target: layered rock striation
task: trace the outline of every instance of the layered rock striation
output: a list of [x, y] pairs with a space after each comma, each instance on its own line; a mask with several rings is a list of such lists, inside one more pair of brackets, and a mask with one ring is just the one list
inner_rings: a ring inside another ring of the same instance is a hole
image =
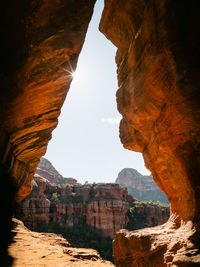
[[113, 237], [117, 231], [125, 227], [128, 221], [127, 213], [129, 209], [129, 202], [133, 202], [133, 198], [129, 196], [127, 190], [114, 183], [100, 184], [70, 185], [69, 184], [56, 186], [55, 184], [51, 184], [48, 180], [36, 174], [34, 177], [33, 188], [31, 194], [20, 203], [20, 207], [18, 213], [18, 217], [20, 217], [27, 226], [34, 230], [42, 223], [47, 225], [50, 223], [57, 223], [63, 227], [72, 227], [75, 225], [88, 225], [96, 230], [101, 232], [103, 235]]
[[21, 202], [17, 211], [16, 216], [22, 220], [26, 226], [34, 230], [38, 229], [43, 226], [55, 223], [64, 228], [73, 227], [79, 225], [84, 227], [86, 224], [105, 236], [114, 237], [116, 232], [123, 228], [130, 229], [136, 229], [158, 225], [166, 222], [169, 217], [169, 208], [167, 207], [150, 202], [142, 202], [138, 201], [128, 194], [127, 189], [115, 183], [81, 184], [70, 185], [70, 184], [53, 184], [45, 178], [35, 174], [32, 186], [32, 193]]
[[20, 201], [26, 197], [31, 191], [31, 182], [37, 166], [42, 155], [44, 155], [53, 130], [57, 125], [60, 111], [68, 91], [72, 78], [71, 73], [75, 70], [79, 54], [81, 50], [85, 37], [88, 25], [92, 15], [95, 0], [87, 0], [67, 1], [59, 0], [29, 1], [24, 0], [20, 1], [3, 1], [0, 11], [0, 33], [1, 37], [0, 48], [0, 84], [1, 88], [0, 105], [0, 176], [1, 180], [0, 201], [3, 207], [1, 212], [0, 233], [1, 238], [0, 243], [0, 254], [6, 249], [10, 239], [11, 221], [15, 201]]
[[120, 184], [122, 186], [126, 186], [129, 194], [130, 194], [140, 201], [148, 201], [153, 200], [151, 201], [156, 202], [158, 201], [161, 203], [165, 204], [169, 204], [169, 203], [166, 196], [159, 188], [155, 183], [151, 175], [147, 176], [140, 174], [137, 170], [129, 168], [126, 168], [121, 171], [120, 171], [116, 180], [116, 183]]
[[0, 167], [15, 180], [17, 194], [16, 199], [20, 201], [31, 192], [31, 181], [41, 156], [45, 153], [48, 142], [51, 138], [52, 131], [57, 125], [57, 119], [69, 88], [72, 78], [71, 73], [75, 70], [79, 54], [83, 44], [88, 25], [92, 15], [95, 0], [59, 1], [45, 0], [47, 1], [24, 1], [18, 2], [5, 1], [0, 12], [1, 38], [2, 39], [0, 52], [1, 56], [0, 71], [1, 94], [0, 101]]
[[100, 29], [118, 48], [116, 58], [119, 88], [117, 94], [118, 108], [123, 117], [120, 124], [120, 138], [125, 148], [143, 153], [146, 166], [151, 172], [156, 183], [166, 195], [171, 205], [171, 217], [168, 223], [161, 227], [130, 233], [125, 231], [116, 236], [114, 243], [116, 266], [199, 266], [200, 262], [199, 216], [200, 174], [200, 126], [199, 122], [200, 114], [200, 96], [199, 91], [200, 83], [199, 74], [200, 68], [199, 23], [199, 1], [152, 1], [122, 1], [106, 0], [100, 25]]
[[[105, 7], [101, 22], [100, 29], [118, 48], [116, 59], [118, 67], [118, 79], [119, 89], [117, 94], [118, 108], [123, 117], [120, 126], [120, 137], [125, 147], [143, 153], [146, 166], [150, 169], [156, 183], [167, 196], [171, 205], [171, 218], [165, 226], [147, 231], [134, 233], [122, 233], [123, 240], [117, 237], [115, 243], [116, 264], [126, 266], [136, 265], [167, 266], [190, 266], [199, 263], [199, 232], [200, 148], [200, 127], [199, 123], [200, 113], [199, 104], [200, 100], [199, 89], [200, 83], [199, 72], [200, 52], [199, 37], [200, 33], [199, 20], [199, 1], [181, 1], [165, 0], [161, 1], [125, 0], [105, 0]], [[71, 79], [68, 73], [75, 67], [83, 42], [94, 4], [94, 0], [60, 1], [25, 1], [4, 1], [0, 10], [1, 40], [1, 50], [0, 77], [2, 92], [0, 100], [0, 147], [1, 203], [8, 204], [9, 208], [3, 208], [2, 213], [4, 227], [0, 227], [2, 236], [4, 236], [6, 225], [4, 218], [11, 218], [13, 199], [22, 200], [31, 190], [30, 184], [40, 157], [44, 154], [52, 131], [57, 126], [57, 118], [69, 87]], [[133, 244], [138, 244], [137, 249]]]

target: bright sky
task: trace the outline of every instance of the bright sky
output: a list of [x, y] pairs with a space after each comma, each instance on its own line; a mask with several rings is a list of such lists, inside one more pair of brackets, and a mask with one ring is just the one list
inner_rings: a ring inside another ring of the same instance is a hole
[[115, 58], [116, 48], [99, 32], [98, 27], [103, 7], [103, 0], [98, 0], [96, 4], [92, 20], [90, 24], [82, 51], [79, 58], [76, 74], [71, 85], [70, 90], [64, 103], [59, 121], [58, 127], [54, 130], [52, 139], [49, 143], [45, 157], [50, 160], [56, 169], [65, 177], [74, 177], [81, 183], [87, 181], [91, 183], [96, 182], [114, 182], [119, 172], [124, 168], [134, 168], [143, 174], [151, 174], [145, 167], [141, 154], [124, 149], [119, 138], [119, 127], [120, 115], [117, 110], [116, 101], [117, 80]]

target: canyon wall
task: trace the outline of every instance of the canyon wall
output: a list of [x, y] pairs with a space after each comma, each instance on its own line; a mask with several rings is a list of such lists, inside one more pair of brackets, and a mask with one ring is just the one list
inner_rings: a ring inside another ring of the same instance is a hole
[[[25, 224], [25, 225], [33, 230], [36, 230], [43, 226], [47, 228], [50, 224], [57, 224], [64, 228], [76, 226], [83, 227], [87, 225], [105, 236], [109, 236], [113, 238], [116, 232], [123, 228], [130, 229], [138, 229], [162, 224], [166, 222], [169, 217], [169, 208], [152, 202], [142, 202], [138, 201], [128, 193], [126, 187], [122, 187], [118, 184], [114, 183], [110, 183], [86, 184], [82, 185], [78, 183], [76, 179], [72, 178], [61, 178], [62, 176], [47, 159], [42, 158], [38, 167], [32, 183], [32, 192], [19, 205], [16, 214]], [[38, 173], [44, 172], [45, 176], [38, 175]], [[72, 183], [68, 183], [69, 179]]]
[[13, 1], [10, 0], [1, 2], [0, 17], [0, 33], [1, 37], [0, 48], [0, 85], [1, 89], [0, 104], [0, 176], [1, 180], [0, 191], [0, 202], [2, 206], [1, 212], [0, 231], [0, 252], [1, 262], [3, 261], [2, 257], [6, 258], [7, 248], [12, 238], [11, 228], [12, 226], [12, 215], [15, 201], [20, 201], [30, 193], [31, 189], [31, 182], [41, 156], [45, 154], [46, 148], [52, 132], [57, 125], [61, 107], [64, 101], [72, 79], [71, 73], [76, 67], [77, 62], [85, 37], [88, 25], [92, 15], [95, 0], [79, 0], [75, 1], [71, 0], [49, 0], [39, 1], [29, 0]]
[[121, 171], [120, 171], [116, 180], [116, 183], [120, 184], [122, 186], [126, 186], [129, 194], [130, 194], [140, 201], [148, 201], [153, 200], [151, 201], [156, 202], [158, 201], [161, 203], [165, 204], [169, 204], [169, 203], [166, 196], [159, 188], [155, 183], [151, 175], [148, 175], [150, 176], [140, 174], [137, 170], [130, 168], [125, 168]]
[[95, 0], [80, 0], [74, 1], [70, 0], [66, 1], [61, 0], [29, 1], [23, 0], [19, 2], [9, 1], [4, 1], [0, 13], [1, 36], [0, 51], [1, 56], [0, 71], [1, 94], [0, 103], [0, 168], [11, 176], [15, 183], [17, 193], [16, 198], [18, 202], [30, 193], [31, 189], [31, 181], [41, 156], [45, 153], [48, 142], [50, 140], [52, 131], [57, 125], [57, 119], [69, 88], [72, 78], [71, 72], [76, 68], [77, 60], [83, 44], [88, 25], [92, 15]]
[[85, 185], [78, 184], [74, 185], [66, 184], [59, 185], [53, 184], [43, 177], [35, 174], [32, 186], [33, 187], [32, 191], [19, 205], [15, 216], [23, 221], [27, 227], [33, 230], [37, 230], [46, 225], [46, 229], [50, 225], [55, 223], [64, 228], [67, 228], [75, 226], [84, 227], [86, 224], [105, 236], [114, 237], [117, 231], [124, 228], [133, 230], [162, 224], [166, 222], [169, 217], [169, 207], [161, 206], [157, 204], [149, 202], [140, 202], [135, 200], [132, 196], [128, 195], [127, 189], [114, 183], [83, 184]]
[[[200, 179], [200, 126], [199, 122], [200, 114], [199, 74], [200, 50], [199, 37], [200, 33], [199, 10], [199, 1], [149, 0], [118, 0], [105, 0], [105, 7], [101, 22], [100, 29], [118, 48], [116, 59], [118, 67], [118, 79], [119, 89], [117, 93], [118, 108], [123, 117], [120, 126], [120, 137], [125, 148], [143, 153], [146, 166], [150, 169], [156, 183], [167, 196], [171, 205], [171, 217], [167, 224], [161, 227], [130, 233], [122, 231], [114, 241], [116, 266], [188, 266], [199, 265], [199, 239]], [[65, 1], [61, 0], [23, 1], [3, 1], [0, 13], [1, 36], [0, 49], [1, 56], [0, 69], [1, 92], [0, 105], [0, 168], [1, 184], [0, 201], [2, 205], [1, 241], [6, 239], [7, 217], [11, 222], [12, 200], [16, 191], [16, 200], [21, 201], [31, 190], [31, 181], [40, 158], [45, 152], [52, 130], [57, 126], [57, 118], [69, 87], [71, 79], [69, 73], [75, 67], [92, 13], [94, 0]]]
[[22, 219], [26, 226], [30, 227], [33, 230], [37, 229], [40, 223], [48, 225], [50, 223], [57, 223], [63, 227], [72, 227], [75, 225], [88, 225], [95, 229], [100, 231], [103, 235], [113, 237], [117, 231], [125, 227], [128, 221], [127, 213], [129, 208], [129, 202], [132, 203], [134, 199], [130, 196], [128, 194], [127, 190], [114, 183], [101, 184], [68, 185], [70, 184], [62, 185], [56, 185], [51, 183], [46, 179], [36, 174], [34, 177], [33, 188], [31, 194], [20, 203], [20, 207], [17, 216]]
[[156, 183], [167, 196], [171, 206], [171, 218], [165, 226], [130, 233], [123, 231], [116, 236], [114, 243], [115, 262], [117, 266], [194, 266], [199, 266], [200, 262], [199, 216], [200, 204], [200, 131], [200, 96], [199, 92], [200, 80], [200, 53], [199, 36], [200, 32], [199, 1], [184, 1], [165, 0], [161, 1], [125, 0], [106, 0], [100, 26], [101, 32], [118, 48], [116, 56], [118, 79], [117, 101], [119, 110], [123, 117], [120, 124], [120, 138], [125, 148], [142, 153], [147, 167], [151, 172]]

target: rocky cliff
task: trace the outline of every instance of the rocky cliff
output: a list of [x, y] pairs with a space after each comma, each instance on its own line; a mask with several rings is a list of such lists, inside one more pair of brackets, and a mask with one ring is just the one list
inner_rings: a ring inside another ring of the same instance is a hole
[[4, 1], [0, 15], [0, 30], [2, 42], [0, 44], [0, 53], [1, 57], [0, 70], [0, 81], [2, 94], [0, 98], [0, 167], [6, 170], [15, 182], [17, 193], [16, 199], [19, 201], [29, 194], [31, 189], [31, 182], [41, 156], [45, 153], [48, 142], [51, 138], [51, 133], [58, 123], [57, 119], [66, 96], [72, 79], [71, 73], [75, 70], [79, 54], [81, 50], [85, 37], [88, 25], [92, 15], [95, 0], [59, 1], [46, 0], [44, 1], [27, 1], [23, 0], [19, 3], [12, 1]]
[[99, 184], [86, 184], [82, 185], [78, 184], [74, 185], [66, 184], [59, 185], [53, 184], [46, 179], [36, 174], [32, 184], [33, 188], [31, 194], [22, 201], [19, 206], [15, 215], [23, 221], [27, 227], [33, 230], [48, 232], [60, 233], [64, 236], [76, 247], [91, 247], [97, 249], [103, 258], [112, 261], [112, 239], [119, 230], [123, 228], [132, 230], [159, 225], [166, 222], [169, 217], [169, 207], [165, 207], [151, 202], [144, 202], [136, 201], [132, 196], [128, 195], [127, 189], [115, 183]]
[[77, 180], [71, 177], [67, 178], [63, 177], [55, 168], [50, 161], [43, 157], [40, 160], [40, 162], [36, 170], [36, 174], [37, 174], [45, 178], [52, 183], [59, 184], [73, 184], [71, 185], [77, 184]]
[[118, 48], [116, 56], [118, 79], [117, 101], [119, 110], [123, 117], [120, 124], [120, 138], [125, 148], [142, 153], [147, 167], [151, 172], [155, 182], [166, 195], [171, 205], [171, 217], [168, 223], [164, 226], [133, 233], [123, 232], [116, 236], [114, 243], [116, 266], [191, 266], [200, 264], [200, 241], [199, 237], [200, 195], [200, 126], [199, 122], [200, 114], [200, 96], [199, 92], [200, 82], [199, 76], [200, 66], [200, 55], [199, 36], [200, 32], [199, 1], [181, 1], [165, 0], [161, 1], [125, 0], [105, 0], [105, 5], [100, 25], [100, 29], [113, 43]]
[[125, 228], [129, 230], [135, 230], [144, 228], [148, 227], [152, 227], [166, 223], [170, 215], [170, 211], [169, 207], [166, 206], [159, 203], [157, 203], [150, 201], [135, 201], [132, 203], [130, 203], [130, 206], [127, 215], [128, 218], [126, 227]]
[[86, 33], [93, 11], [95, 0], [89, 0], [65, 1], [61, 0], [29, 1], [24, 0], [20, 1], [3, 1], [0, 11], [0, 34], [1, 38], [0, 47], [0, 84], [1, 88], [0, 105], [0, 170], [1, 184], [0, 201], [2, 204], [2, 217], [0, 229], [0, 251], [6, 250], [8, 240], [10, 239], [11, 220], [15, 201], [20, 201], [30, 193], [31, 189], [31, 182], [37, 166], [42, 155], [44, 155], [53, 130], [57, 125], [60, 111], [70, 86], [72, 79], [71, 73], [75, 70], [79, 54], [83, 45]]
[[61, 227], [72, 227], [75, 225], [82, 225], [86, 224], [99, 231], [106, 236], [113, 237], [116, 232], [125, 227], [128, 221], [127, 213], [129, 208], [129, 201], [133, 202], [134, 199], [129, 196], [127, 190], [121, 187], [117, 184], [96, 184], [74, 185], [58, 185], [52, 184], [46, 179], [36, 174], [34, 177], [33, 188], [31, 193], [20, 205], [20, 213], [18, 216], [22, 219], [26, 226], [30, 227], [32, 230], [37, 229], [39, 224], [44, 223], [47, 225], [54, 222], [58, 223]]
[[43, 157], [40, 160], [40, 162], [36, 170], [36, 173], [41, 176], [45, 178], [52, 183], [58, 184], [59, 183], [64, 183], [64, 181], [63, 177], [54, 167], [51, 163], [50, 161]]
[[155, 183], [151, 175], [149, 176], [144, 176], [137, 171], [137, 170], [129, 168], [124, 168], [118, 175], [116, 182], [122, 186], [126, 186], [128, 190], [128, 193], [135, 197], [137, 199], [141, 201], [148, 201], [153, 200], [151, 201], [155, 202], [159, 201], [160, 203], [169, 204], [169, 203], [166, 196], [165, 195], [159, 188]]
[[142, 202], [138, 201], [128, 194], [127, 189], [115, 183], [84, 184], [84, 185], [79, 184], [71, 185], [67, 183], [63, 185], [63, 180], [61, 180], [62, 184], [58, 184], [52, 183], [52, 169], [54, 169], [55, 179], [61, 176], [52, 165], [49, 165], [50, 162], [43, 159], [44, 164], [39, 165], [39, 170], [43, 171], [46, 170], [45, 174], [50, 174], [42, 177], [37, 174], [34, 177], [32, 185], [32, 192], [25, 200], [20, 203], [20, 208], [17, 215], [29, 227], [34, 230], [41, 224], [57, 223], [64, 228], [71, 227], [75, 225], [89, 225], [94, 229], [101, 232], [103, 235], [113, 237], [117, 231], [123, 228], [132, 229], [137, 229], [152, 226], [159, 225], [166, 222], [169, 216], [169, 208], [150, 202]]

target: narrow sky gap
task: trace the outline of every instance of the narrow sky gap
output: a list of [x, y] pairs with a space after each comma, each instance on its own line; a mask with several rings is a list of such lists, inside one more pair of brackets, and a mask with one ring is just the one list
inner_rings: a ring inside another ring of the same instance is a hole
[[115, 59], [116, 48], [99, 32], [98, 27], [103, 7], [103, 0], [98, 0], [95, 6], [95, 10], [91, 21], [89, 27], [84, 45], [80, 55], [75, 75], [61, 113], [58, 126], [53, 133], [53, 137], [49, 144], [45, 157], [51, 161], [56, 168], [63, 176], [76, 178], [79, 182], [83, 183], [87, 180], [89, 182], [114, 182], [119, 171], [126, 167], [134, 168], [143, 174], [149, 174], [149, 172], [144, 166], [143, 158], [140, 153], [125, 150], [119, 140], [119, 123], [121, 116], [117, 110], [116, 99], [117, 81]]

